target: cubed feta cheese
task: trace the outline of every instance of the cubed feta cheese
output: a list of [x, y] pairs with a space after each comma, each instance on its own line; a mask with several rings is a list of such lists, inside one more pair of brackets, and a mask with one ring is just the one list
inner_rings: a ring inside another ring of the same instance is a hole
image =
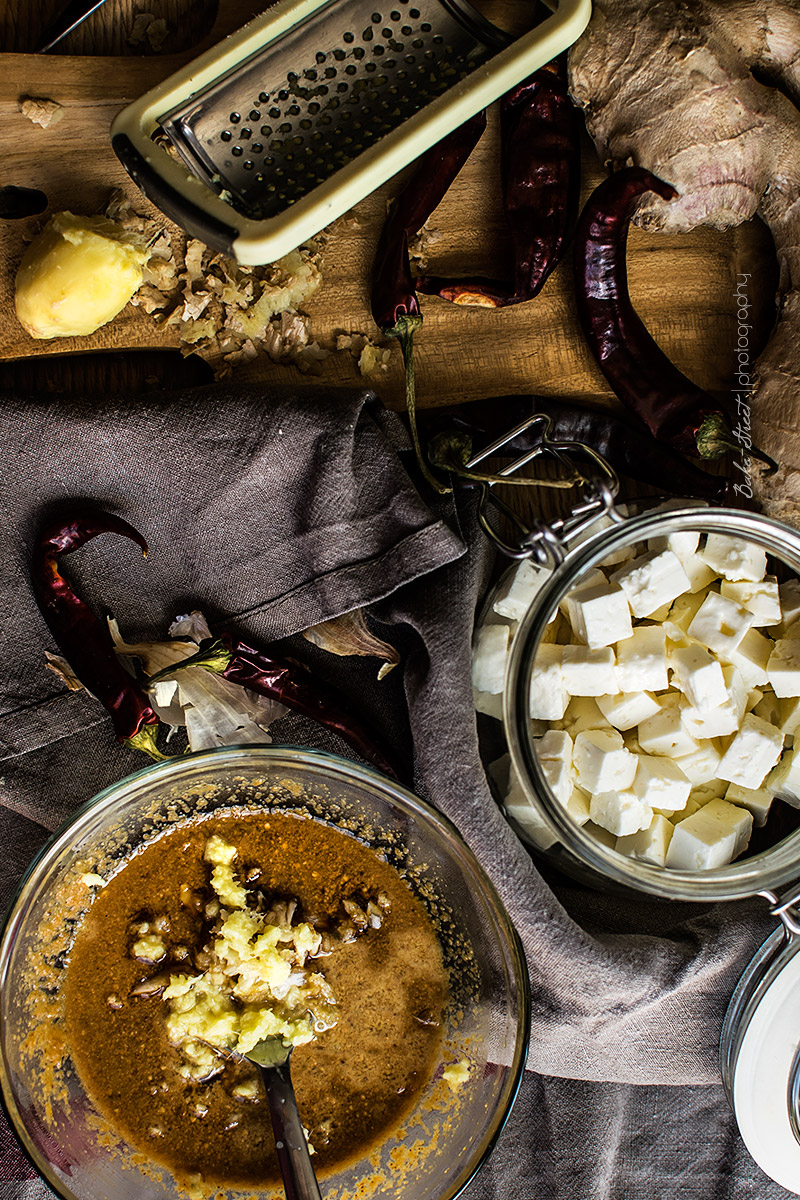
[[[765, 711], [757, 714], [780, 728], [786, 735], [795, 737], [800, 726], [800, 697], [789, 697], [779, 700], [772, 695], [772, 703], [776, 707], [772, 709], [773, 716], [768, 716]], [[766, 693], [767, 697], [772, 694]]]
[[750, 611], [754, 616], [753, 624], [756, 628], [781, 624], [782, 617], [777, 579], [771, 576], [759, 582], [738, 582], [722, 581], [720, 588], [720, 593]]
[[773, 642], [755, 629], [751, 627], [735, 649], [720, 653], [721, 660], [731, 663], [736, 667], [748, 688], [759, 687], [768, 683], [767, 665], [774, 646]]
[[690, 583], [679, 558], [670, 549], [660, 553], [644, 556], [623, 567], [612, 575], [612, 582], [618, 584], [626, 594], [631, 611], [637, 617], [648, 617], [663, 605], [671, 602], [690, 588]]
[[566, 804], [566, 809], [570, 816], [581, 826], [585, 825], [590, 819], [590, 804], [591, 798], [589, 794], [579, 787], [575, 786]]
[[730, 785], [725, 781], [717, 778], [706, 783], [692, 786], [689, 801], [695, 803], [697, 807], [701, 807], [712, 799], [724, 797], [727, 790]]
[[692, 530], [674, 532], [666, 536], [666, 548], [672, 551], [683, 561], [695, 555], [699, 545], [700, 532]]
[[668, 665], [672, 670], [672, 686], [683, 692], [691, 705], [702, 713], [715, 708], [729, 700], [721, 664], [700, 644], [692, 644], [686, 647], [677, 647], [671, 650], [668, 656]]
[[721, 753], [711, 740], [701, 740], [696, 750], [687, 755], [676, 758], [675, 763], [689, 780], [692, 785], [699, 785], [710, 782], [716, 778], [721, 758]]
[[631, 791], [609, 791], [591, 795], [590, 816], [592, 822], [618, 836], [634, 833], [648, 827], [653, 817], [651, 808], [645, 804]]
[[781, 728], [782, 732], [789, 734], [789, 730], [783, 728], [781, 717], [781, 703], [770, 688], [764, 694], [753, 708], [753, 713], [769, 724]]
[[562, 665], [563, 646], [551, 644], [541, 644], [538, 649], [531, 678], [529, 716], [534, 719], [545, 720], [553, 720], [563, 718], [569, 699], [563, 678]]
[[537, 754], [540, 759], [556, 759], [564, 761], [567, 765], [571, 765], [573, 750], [573, 740], [567, 730], [558, 730], [550, 729], [536, 741]]
[[597, 843], [611, 849], [615, 849], [616, 839], [615, 835], [604, 829], [590, 820], [583, 827], [584, 831]]
[[620, 588], [604, 583], [584, 587], [574, 595], [570, 607], [570, 613], [573, 629], [577, 637], [594, 649], [607, 647], [632, 635], [632, 627], [630, 611], [625, 594]]
[[489, 624], [481, 627], [476, 632], [473, 644], [472, 667], [473, 686], [478, 691], [493, 694], [503, 692], [510, 641], [510, 628], [504, 624]]
[[570, 700], [562, 721], [563, 727], [570, 733], [573, 738], [579, 733], [589, 729], [603, 729], [608, 727], [609, 723], [599, 708], [595, 699], [588, 697], [575, 697]]
[[740, 729], [734, 736], [723, 755], [719, 768], [719, 778], [753, 789], [760, 787], [769, 772], [779, 759], [782, 750], [784, 734], [750, 712], [745, 716]]
[[598, 697], [597, 703], [600, 710], [614, 728], [624, 731], [631, 729], [643, 720], [659, 711], [660, 705], [653, 693], [641, 691], [632, 693], [619, 693]]
[[681, 718], [688, 733], [694, 738], [699, 741], [731, 735], [738, 730], [740, 723], [732, 706], [728, 704], [702, 712], [685, 702], [681, 707]]
[[636, 757], [625, 748], [621, 734], [612, 729], [600, 730], [588, 730], [577, 735], [574, 742], [573, 762], [577, 775], [577, 784], [592, 794], [608, 791], [624, 791], [630, 787], [636, 771]]
[[631, 636], [616, 645], [616, 677], [618, 689], [625, 693], [644, 691], [658, 692], [666, 689], [668, 685], [666, 651], [666, 637], [663, 627], [656, 625], [635, 627]]
[[552, 574], [548, 569], [535, 565], [528, 559], [523, 559], [509, 575], [504, 578], [493, 602], [493, 611], [516, 622], [522, 620], [536, 596]]
[[787, 629], [800, 618], [800, 580], [792, 578], [783, 583], [779, 584], [779, 594], [782, 617], [782, 629]]
[[675, 757], [690, 753], [697, 748], [698, 742], [687, 730], [681, 718], [681, 699], [679, 693], [668, 693], [659, 698], [660, 712], [640, 723], [638, 730], [638, 740], [645, 753]]
[[775, 693], [779, 698], [800, 696], [800, 640], [779, 639], [775, 644], [767, 664], [767, 677]]
[[726, 865], [745, 849], [748, 843], [753, 821], [752, 814], [719, 798], [711, 801], [694, 814], [678, 822], [675, 826], [666, 857], [666, 867], [674, 869], [688, 870], [711, 869]]
[[540, 767], [550, 789], [555, 797], [561, 804], [566, 805], [572, 794], [574, 783], [569, 763], [560, 758], [540, 759]]
[[674, 636], [669, 626], [673, 625], [677, 627], [683, 635], [687, 635], [689, 626], [692, 620], [704, 601], [706, 593], [702, 590], [691, 594], [687, 593], [677, 598], [671, 606], [666, 630], [667, 636], [676, 642], [680, 640]]
[[730, 784], [725, 794], [725, 800], [730, 803], [746, 809], [752, 814], [754, 822], [758, 827], [765, 824], [774, 795], [773, 791], [767, 788], [753, 789], [744, 788], [736, 784]]
[[800, 754], [796, 748], [785, 750], [778, 764], [769, 775], [763, 787], [795, 807], [800, 807]]
[[713, 570], [698, 553], [681, 560], [690, 584], [689, 593], [693, 595], [701, 593], [715, 580], [716, 576]]
[[760, 581], [766, 573], [766, 553], [762, 548], [738, 536], [733, 537], [725, 534], [709, 533], [704, 547], [700, 552], [704, 560], [721, 576], [730, 581]]
[[727, 654], [737, 649], [753, 622], [753, 615], [741, 606], [715, 592], [709, 591], [690, 624], [687, 631], [689, 636], [717, 653]]
[[565, 688], [569, 696], [600, 696], [617, 690], [614, 651], [609, 647], [591, 650], [588, 646], [568, 645], [563, 648], [562, 671]]
[[673, 832], [673, 825], [663, 815], [655, 815], [647, 829], [618, 838], [615, 847], [618, 852], [632, 858], [659, 866], [665, 866], [666, 855]]
[[657, 756], [639, 755], [636, 772], [631, 789], [644, 803], [655, 809], [672, 812], [684, 809], [691, 790], [691, 784], [680, 767], [668, 758]]
[[559, 607], [571, 626], [573, 621], [573, 608], [575, 600], [583, 590], [592, 588], [598, 585], [607, 585], [607, 578], [601, 569], [591, 568], [586, 574], [576, 585], [559, 603]]
[[491, 693], [479, 691], [473, 687], [473, 700], [476, 711], [502, 721], [503, 717], [503, 692]]
[[530, 841], [542, 851], [549, 849], [557, 840], [555, 835], [539, 815], [536, 809], [531, 802], [512, 766], [509, 781], [509, 788], [503, 803], [504, 810], [507, 816], [517, 823]]

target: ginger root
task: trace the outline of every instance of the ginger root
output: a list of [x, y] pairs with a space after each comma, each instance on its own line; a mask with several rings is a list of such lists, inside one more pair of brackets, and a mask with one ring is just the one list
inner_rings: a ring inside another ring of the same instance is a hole
[[124, 238], [123, 233], [113, 222], [101, 217], [81, 217], [64, 212], [55, 215], [24, 253], [16, 278], [15, 305], [18, 320], [33, 338], [46, 339], [90, 334], [111, 320], [125, 307], [142, 283], [144, 266], [149, 256], [149, 250]]
[[772, 231], [780, 266], [779, 321], [775, 333], [755, 364], [751, 415], [746, 402], [737, 406], [742, 437], [752, 414], [752, 440], [780, 463], [779, 472], [766, 478], [755, 468], [750, 480], [733, 466], [742, 495], [753, 490], [765, 512], [800, 525], [800, 111], [800, 9], [794, 0], [655, 0], [595, 0], [591, 23], [570, 53], [570, 86], [573, 97], [584, 109], [588, 128], [603, 159], [642, 166], [678, 189], [679, 198], [667, 204], [654, 196], [646, 198], [634, 219], [643, 226], [678, 232], [706, 223], [722, 230], [759, 215]]

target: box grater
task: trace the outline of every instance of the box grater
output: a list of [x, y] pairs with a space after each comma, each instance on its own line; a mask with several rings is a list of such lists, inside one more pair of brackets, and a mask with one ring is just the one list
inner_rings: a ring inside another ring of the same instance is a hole
[[526, 34], [514, 40], [484, 17], [466, 0], [290, 0], [283, 0], [123, 110], [112, 124], [112, 145], [140, 189], [171, 219], [205, 243], [251, 265], [270, 262], [302, 243], [414, 160], [436, 142], [568, 47], [587, 26], [591, 0], [561, 0], [556, 11]]

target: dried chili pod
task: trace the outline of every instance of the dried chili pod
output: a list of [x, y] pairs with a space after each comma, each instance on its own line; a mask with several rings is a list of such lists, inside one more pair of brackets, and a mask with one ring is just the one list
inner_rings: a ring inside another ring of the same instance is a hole
[[[657, 441], [647, 432], [617, 414], [604, 409], [585, 407], [550, 397], [510, 395], [459, 405], [426, 410], [421, 427], [423, 437], [433, 439], [468, 437], [470, 446], [475, 437], [487, 445], [539, 412], [550, 419], [549, 437], [557, 441], [582, 443], [597, 451], [618, 474], [669, 494], [721, 503], [729, 499], [731, 483], [728, 477], [707, 472], [669, 445]], [[540, 443], [542, 428], [531, 428], [506, 443], [503, 453], [518, 454], [527, 452]], [[438, 459], [447, 453], [447, 445], [439, 441]]]
[[186, 667], [203, 667], [234, 683], [279, 702], [333, 731], [370, 763], [389, 776], [401, 781], [403, 774], [377, 744], [375, 737], [349, 709], [345, 698], [312, 676], [306, 668], [297, 663], [278, 660], [224, 634], [219, 637], [201, 642], [197, 654], [172, 665], [151, 678], [151, 684], [163, 678], [172, 678], [176, 672]]
[[413, 333], [423, 323], [411, 271], [408, 250], [408, 238], [418, 232], [441, 201], [485, 129], [486, 115], [480, 112], [439, 142], [421, 158], [414, 173], [391, 204], [378, 243], [372, 271], [371, 304], [373, 319], [385, 336], [398, 338], [403, 356], [406, 378], [406, 400], [417, 458], [426, 479], [438, 491], [448, 491], [431, 475], [422, 457], [416, 431], [416, 412], [413, 355]]
[[[577, 309], [583, 333], [603, 374], [621, 401], [641, 420], [655, 437], [683, 452], [711, 460], [741, 449], [735, 440], [728, 417], [713, 397], [688, 379], [663, 353], [636, 313], [628, 293], [626, 253], [629, 224], [640, 196], [651, 191], [667, 201], [677, 197], [676, 189], [643, 168], [627, 167], [615, 173], [596, 188], [584, 207], [576, 231], [574, 263]], [[774, 469], [775, 464], [755, 448], [747, 451]]]
[[568, 94], [565, 61], [556, 61], [541, 68], [503, 97], [500, 108], [502, 202], [512, 244], [513, 266], [505, 279], [496, 280], [477, 277], [454, 279], [428, 275], [417, 279], [417, 290], [423, 294], [436, 295], [460, 305], [502, 307], [524, 302], [537, 295], [564, 253], [577, 214], [580, 180], [580, 118]]
[[129, 538], [147, 554], [147, 543], [140, 533], [121, 518], [101, 511], [57, 522], [45, 528], [37, 538], [32, 561], [32, 585], [41, 612], [56, 642], [74, 673], [87, 690], [99, 700], [110, 714], [118, 739], [125, 744], [143, 751], [157, 760], [165, 757], [155, 748], [159, 722], [142, 689], [120, 663], [107, 628], [78, 596], [59, 570], [58, 556], [72, 553], [100, 534], [113, 533]]

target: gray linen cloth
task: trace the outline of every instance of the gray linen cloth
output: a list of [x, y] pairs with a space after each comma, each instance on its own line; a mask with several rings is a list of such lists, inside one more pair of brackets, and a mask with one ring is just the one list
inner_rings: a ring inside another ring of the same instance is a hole
[[[492, 556], [468, 506], [418, 493], [403, 428], [369, 393], [305, 390], [297, 394], [218, 386], [177, 393], [92, 400], [79, 397], [4, 397], [0, 403], [0, 612], [0, 830], [4, 850], [3, 903], [35, 850], [80, 801], [143, 764], [140, 756], [115, 744], [107, 717], [86, 694], [70, 693], [44, 667], [44, 650], [55, 648], [31, 596], [27, 573], [31, 544], [41, 520], [77, 498], [117, 512], [146, 535], [152, 550], [145, 562], [134, 545], [112, 536], [98, 538], [69, 559], [69, 574], [96, 611], [114, 611], [128, 637], [162, 636], [175, 614], [200, 606], [216, 628], [230, 627], [260, 645], [291, 638], [310, 624], [367, 605], [378, 631], [402, 651], [404, 665], [378, 686], [371, 664], [335, 659], [299, 642], [306, 659], [348, 691], [414, 761], [416, 788], [454, 821], [494, 882], [523, 938], [531, 975], [533, 1007], [529, 1068], [512, 1120], [490, 1163], [468, 1190], [469, 1200], [571, 1200], [774, 1197], [788, 1194], [765, 1178], [742, 1148], [719, 1081], [717, 1046], [724, 1009], [740, 973], [771, 927], [760, 902], [704, 908], [614, 897], [588, 890], [536, 866], [490, 797], [478, 752], [469, 663], [474, 612], [487, 583]], [[0, 1165], [0, 1197], [47, 1195], [1, 1129], [6, 1155]], [[343, 749], [317, 729], [286, 718], [271, 729], [276, 739]]]

